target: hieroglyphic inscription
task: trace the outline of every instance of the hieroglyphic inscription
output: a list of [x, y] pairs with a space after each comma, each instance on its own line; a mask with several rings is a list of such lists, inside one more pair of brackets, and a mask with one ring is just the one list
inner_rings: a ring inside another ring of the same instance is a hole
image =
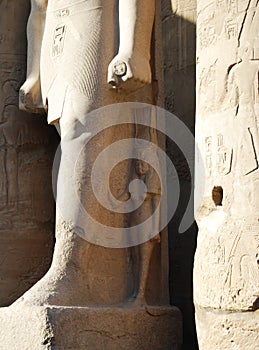
[[211, 136], [207, 136], [205, 139], [205, 161], [207, 173], [208, 177], [210, 174], [211, 176], [213, 171], [220, 175], [225, 175], [229, 173], [231, 169], [231, 153], [228, 148], [224, 144], [224, 138], [223, 134], [218, 134], [215, 139]]
[[209, 23], [209, 21], [206, 21], [200, 29], [199, 31], [200, 41], [200, 45], [202, 49], [207, 47], [215, 43], [216, 38], [216, 34], [214, 25]]
[[61, 9], [57, 11], [56, 14], [57, 17], [65, 17], [69, 16], [69, 9]]
[[230, 40], [236, 38], [238, 34], [238, 24], [233, 20], [227, 20], [225, 23], [225, 32], [226, 38]]
[[224, 137], [222, 134], [218, 134], [217, 137], [217, 172], [220, 174], [226, 174], [230, 172], [231, 168], [230, 169], [231, 163], [231, 158], [230, 160], [231, 155], [228, 153], [228, 149], [225, 147], [224, 142]]
[[64, 46], [65, 34], [66, 30], [66, 26], [64, 25], [59, 25], [55, 28], [54, 32], [53, 41], [52, 56], [55, 57], [61, 55], [63, 51]]
[[235, 15], [236, 14], [238, 13], [238, 4], [237, 0], [228, 0], [227, 5], [228, 12]]

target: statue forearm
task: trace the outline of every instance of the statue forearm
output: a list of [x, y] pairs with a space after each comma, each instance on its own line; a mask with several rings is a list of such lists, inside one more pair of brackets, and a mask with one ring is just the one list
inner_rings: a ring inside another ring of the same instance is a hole
[[33, 0], [32, 2], [32, 7], [30, 16], [28, 21], [27, 28], [27, 38], [28, 42], [27, 59], [27, 79], [31, 78], [35, 79], [36, 77], [39, 78], [40, 68], [40, 59], [41, 47], [45, 22], [46, 8], [37, 6]]
[[141, 84], [147, 84], [151, 83], [150, 53], [151, 41], [155, 12], [155, 0], [119, 0], [119, 34], [120, 40], [119, 49], [117, 54], [110, 64], [108, 70], [108, 82], [114, 87], [116, 87], [122, 83], [130, 79], [135, 81], [135, 88], [138, 88], [136, 81], [141, 82]]
[[120, 39], [119, 54], [129, 57], [133, 55], [137, 52], [146, 56], [150, 56], [150, 46], [152, 31], [153, 24], [155, 12], [155, 0], [119, 0], [119, 17], [120, 35]]
[[34, 112], [38, 112], [42, 107], [41, 89], [40, 82], [40, 64], [41, 48], [42, 42], [45, 23], [46, 10], [47, 6], [47, 0], [31, 0], [31, 11], [27, 26], [27, 38], [28, 42], [27, 57], [27, 74], [25, 83], [22, 86], [20, 90], [20, 96], [19, 105], [20, 109], [29, 111]]

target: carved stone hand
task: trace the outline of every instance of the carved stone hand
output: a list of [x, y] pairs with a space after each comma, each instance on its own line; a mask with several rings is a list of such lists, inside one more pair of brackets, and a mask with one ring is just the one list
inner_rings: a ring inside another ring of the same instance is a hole
[[[108, 76], [107, 81], [113, 88], [117, 88], [121, 86], [126, 90], [138, 89], [142, 85], [151, 83], [151, 74], [150, 63], [144, 58], [140, 56], [138, 58], [136, 54], [129, 58], [125, 55], [117, 54], [110, 63], [108, 67]], [[128, 83], [129, 80], [133, 80], [133, 84]]]
[[19, 94], [19, 108], [22, 110], [34, 113], [42, 113], [44, 108], [43, 109], [43, 104], [41, 94], [40, 80], [33, 81], [35, 80], [33, 79], [27, 79], [20, 89]]

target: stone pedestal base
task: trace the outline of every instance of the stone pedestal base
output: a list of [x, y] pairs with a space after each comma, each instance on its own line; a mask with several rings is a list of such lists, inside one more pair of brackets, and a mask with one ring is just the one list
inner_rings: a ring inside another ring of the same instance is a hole
[[0, 309], [0, 350], [7, 350], [103, 350], [129, 350], [133, 349], [150, 350], [179, 350], [181, 345], [182, 336], [181, 325], [182, 321], [180, 311], [174, 307], [121, 308], [117, 307], [104, 308], [70, 307], [25, 307], [21, 308], [9, 307]]
[[196, 323], [199, 342], [199, 350], [206, 350], [259, 350], [259, 310], [254, 312], [233, 312], [229, 313], [221, 311], [209, 311], [200, 308], [196, 308]]

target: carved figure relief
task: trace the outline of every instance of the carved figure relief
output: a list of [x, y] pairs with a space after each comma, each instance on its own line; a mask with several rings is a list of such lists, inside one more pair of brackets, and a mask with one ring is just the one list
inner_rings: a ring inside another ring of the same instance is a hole
[[[0, 148], [1, 158], [0, 156], [1, 186], [0, 205], [3, 213], [9, 213], [11, 210], [15, 216], [18, 212], [17, 207], [19, 201], [26, 203], [32, 214], [33, 205], [31, 198], [31, 188], [26, 193], [27, 199], [24, 198], [24, 193], [20, 199], [21, 194], [18, 190], [18, 177], [23, 178], [23, 162], [26, 162], [22, 146], [29, 143], [34, 145], [41, 144], [46, 144], [50, 141], [46, 140], [46, 135], [39, 128], [36, 123], [33, 125], [34, 120], [28, 118], [18, 110], [18, 104], [19, 88], [25, 73], [25, 64], [20, 62], [16, 56], [1, 55], [0, 68], [0, 87], [1, 97], [0, 106], [1, 110], [0, 117], [0, 135], [1, 141]], [[45, 169], [49, 169], [49, 164], [45, 163]]]
[[0, 77], [3, 108], [0, 118], [0, 133], [1, 143], [0, 147], [1, 151], [1, 161], [0, 166], [2, 173], [2, 177], [1, 206], [2, 210], [13, 211], [17, 210], [18, 192], [18, 158], [17, 147], [24, 143], [23, 130], [25, 126], [22, 122], [18, 120], [18, 108], [17, 108], [19, 88], [20, 84], [17, 78], [17, 71], [19, 79], [19, 73], [25, 67], [20, 64], [14, 65], [3, 61], [1, 65]]
[[[252, 56], [253, 51], [251, 46], [248, 42], [246, 46], [239, 49], [240, 61], [231, 68], [229, 75], [229, 94], [230, 102], [236, 107], [236, 111], [233, 122], [237, 129], [238, 137], [234, 139], [238, 142], [235, 146], [234, 153], [234, 158], [235, 166], [241, 174], [245, 175], [250, 173], [258, 168], [259, 140], [257, 120], [255, 110], [255, 97], [258, 93], [258, 82], [259, 60], [254, 60]], [[240, 162], [239, 160], [243, 158], [247, 160]]]
[[243, 298], [248, 296], [253, 297], [259, 297], [259, 272], [257, 264], [257, 257], [259, 245], [258, 244], [258, 236], [255, 232], [256, 226], [243, 222], [241, 228], [241, 229], [237, 235], [233, 235], [231, 244], [227, 245], [229, 249], [226, 264], [226, 271], [224, 283], [224, 288], [229, 296], [236, 299]]

